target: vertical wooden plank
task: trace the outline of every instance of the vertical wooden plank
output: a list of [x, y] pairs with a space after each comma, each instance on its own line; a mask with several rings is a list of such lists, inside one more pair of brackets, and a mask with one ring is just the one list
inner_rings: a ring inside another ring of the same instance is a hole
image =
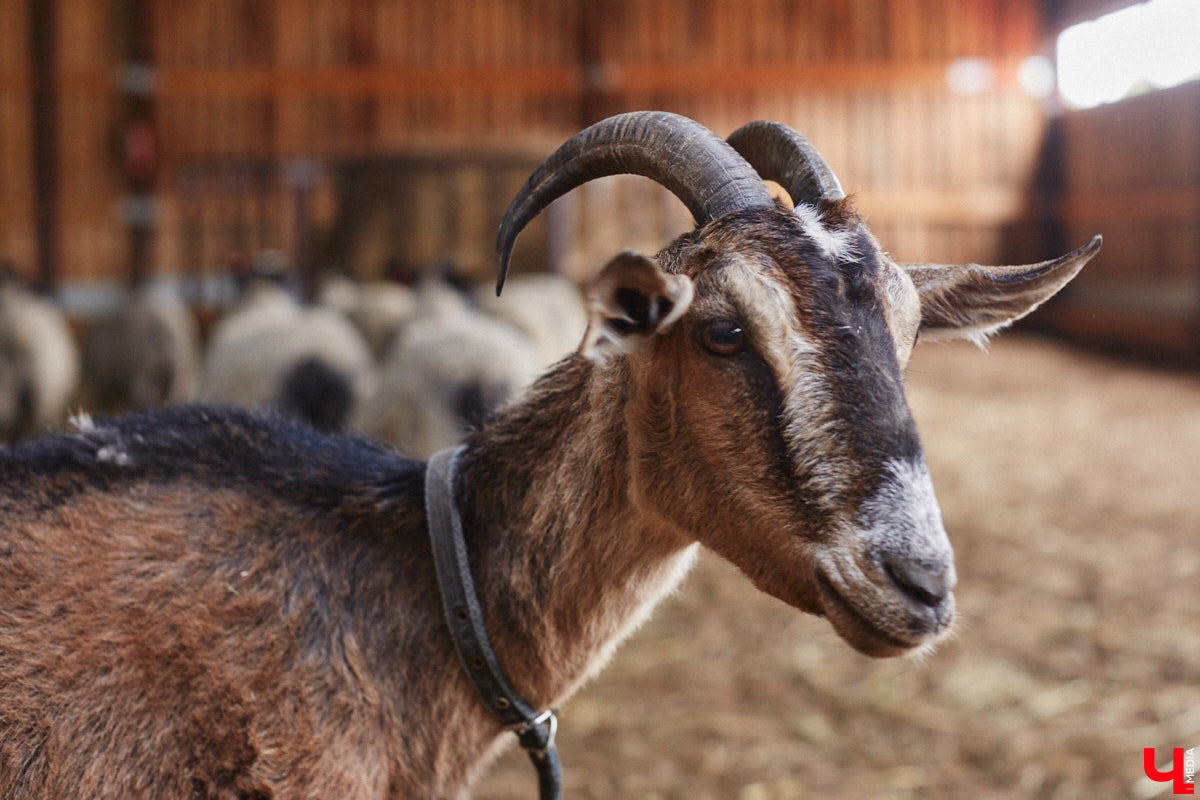
[[58, 136], [58, 102], [56, 68], [58, 36], [57, 21], [57, 0], [30, 0], [27, 7], [28, 17], [27, 29], [32, 77], [31, 84], [31, 159], [33, 167], [34, 209], [36, 248], [36, 284], [43, 290], [50, 290], [56, 285], [56, 272], [60, 257], [59, 251]]
[[34, 238], [31, 234], [33, 213], [32, 202], [30, 94], [29, 56], [27, 46], [29, 40], [27, 0], [0, 4], [0, 82], [0, 136], [6, 144], [0, 148], [0, 258], [7, 258], [20, 270], [32, 268], [34, 260]]

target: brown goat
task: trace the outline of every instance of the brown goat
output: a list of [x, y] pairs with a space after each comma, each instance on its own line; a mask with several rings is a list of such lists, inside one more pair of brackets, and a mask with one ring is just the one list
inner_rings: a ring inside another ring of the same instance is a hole
[[[539, 707], [558, 704], [580, 685], [683, 576], [701, 543], [730, 560], [764, 590], [808, 612], [824, 615], [851, 645], [868, 655], [895, 655], [933, 643], [953, 621], [953, 560], [903, 393], [902, 370], [918, 333], [980, 335], [1026, 313], [1069, 280], [1099, 245], [1032, 267], [901, 267], [880, 250], [825, 165], [799, 136], [776, 125], [740, 131], [726, 144], [698, 124], [672, 115], [645, 113], [610, 119], [572, 138], [529, 180], [501, 226], [502, 265], [519, 229], [554, 197], [593, 177], [629, 170], [664, 182], [689, 205], [700, 224], [653, 258], [624, 252], [603, 269], [589, 286], [590, 321], [582, 346], [468, 438], [456, 482], [472, 570], [495, 649], [516, 690]], [[456, 658], [439, 604], [421, 497], [425, 466], [362, 440], [325, 436], [272, 416], [184, 407], [112, 421], [81, 421], [77, 430], [0, 452], [0, 797], [462, 798], [496, 746], [501, 725], [479, 701]], [[773, 204], [758, 175], [778, 180], [800, 204], [795, 210]]]

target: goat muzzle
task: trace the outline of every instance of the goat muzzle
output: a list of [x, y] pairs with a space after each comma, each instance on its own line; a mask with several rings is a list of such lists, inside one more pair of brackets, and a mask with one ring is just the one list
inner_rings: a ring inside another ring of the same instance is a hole
[[952, 566], [923, 571], [915, 578], [911, 571], [888, 564], [879, 570], [861, 571], [852, 566], [825, 564], [816, 569], [816, 583], [821, 611], [842, 639], [860, 652], [873, 657], [890, 657], [903, 654], [935, 642], [949, 630], [955, 617], [955, 602], [951, 591], [954, 581]]

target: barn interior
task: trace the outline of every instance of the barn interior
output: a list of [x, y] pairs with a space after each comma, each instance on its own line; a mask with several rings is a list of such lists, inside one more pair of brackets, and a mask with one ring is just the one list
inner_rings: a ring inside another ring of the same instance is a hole
[[[1159, 765], [1200, 742], [1200, 639], [1196, 631], [1200, 448], [1200, 6], [1192, 0], [741, 0], [205, 0], [0, 0], [0, 262], [17, 280], [65, 311], [72, 336], [81, 341], [141, 289], [176, 295], [186, 308], [203, 351], [236, 301], [238, 279], [264, 266], [279, 270], [300, 304], [320, 304], [334, 278], [359, 286], [444, 280], [461, 289], [495, 280], [494, 233], [508, 202], [532, 170], [565, 138], [610, 114], [653, 108], [687, 115], [724, 137], [749, 120], [776, 119], [802, 131], [828, 160], [884, 247], [900, 262], [1017, 264], [1058, 256], [1102, 233], [1104, 249], [1062, 293], [980, 351], [967, 343], [919, 346], [906, 381], [958, 562], [960, 619], [955, 637], [921, 660], [874, 661], [846, 649], [827, 626], [759, 593], [731, 567], [706, 553], [694, 576], [562, 711], [561, 739], [568, 797], [794, 800], [801, 798], [1158, 798], [1172, 791], [1143, 772], [1143, 748], [1157, 748]], [[616, 176], [589, 183], [557, 201], [518, 239], [514, 270], [582, 282], [622, 247], [652, 253], [692, 225], [686, 207], [644, 177]], [[477, 785], [474, 796], [494, 800], [533, 796], [523, 756], [510, 752]], [[90, 411], [104, 393], [93, 385], [71, 397], [70, 409]]]

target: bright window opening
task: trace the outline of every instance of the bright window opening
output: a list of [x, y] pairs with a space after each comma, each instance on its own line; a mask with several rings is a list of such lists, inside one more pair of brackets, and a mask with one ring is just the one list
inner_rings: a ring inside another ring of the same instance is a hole
[[1063, 99], [1072, 108], [1088, 108], [1156, 89], [1166, 88], [1200, 78], [1200, 0], [1150, 0], [1065, 29], [1058, 38], [1058, 83]]

